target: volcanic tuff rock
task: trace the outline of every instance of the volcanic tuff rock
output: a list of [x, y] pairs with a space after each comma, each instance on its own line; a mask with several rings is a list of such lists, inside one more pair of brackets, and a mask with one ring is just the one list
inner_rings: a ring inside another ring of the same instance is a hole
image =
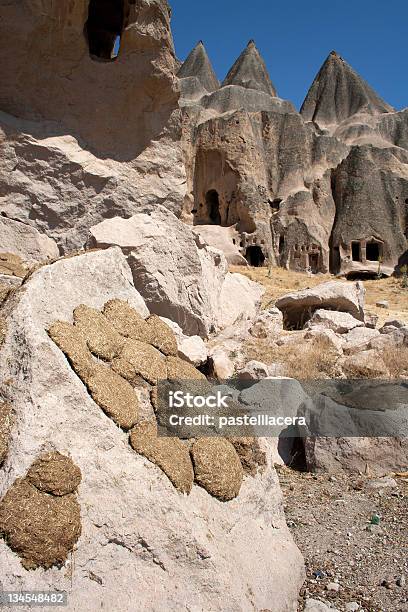
[[197, 79], [202, 87], [208, 92], [214, 91], [220, 87], [220, 84], [215, 74], [202, 41], [201, 40], [191, 52], [179, 70], [177, 75], [180, 79], [184, 79], [188, 78]]
[[[136, 599], [145, 610], [179, 610], [188, 606], [227, 612], [254, 605], [263, 610], [272, 600], [278, 612], [293, 610], [303, 578], [303, 563], [287, 529], [283, 513], [281, 495], [268, 448], [264, 448], [267, 463], [263, 471], [243, 479], [238, 498], [228, 502], [220, 502], [196, 485], [188, 497], [177, 491], [162, 471], [131, 448], [127, 435], [95, 403], [61, 351], [45, 331], [56, 319], [71, 321], [73, 311], [79, 303], [101, 310], [105, 303], [118, 298], [127, 301], [145, 318], [149, 313], [132, 282], [132, 277], [124, 256], [117, 247], [63, 259], [41, 268], [25, 281], [24, 290], [16, 292], [7, 304], [9, 332], [0, 354], [0, 380], [13, 379], [13, 385], [5, 385], [3, 390], [12, 405], [15, 416], [5, 468], [1, 473], [0, 495], [12, 490], [16, 479], [23, 477], [42, 453], [56, 452], [70, 456], [83, 473], [78, 495], [81, 512], [82, 534], [77, 544], [74, 563], [61, 570], [54, 566], [47, 571], [22, 569], [19, 559], [4, 542], [0, 542], [0, 570], [3, 588], [15, 590], [66, 590], [73, 612], [103, 606], [127, 611], [133, 610]], [[176, 377], [185, 366], [198, 371], [171, 355], [165, 359]], [[40, 479], [48, 489], [53, 479], [48, 476]], [[144, 445], [143, 452], [156, 453], [157, 449]], [[38, 471], [36, 467], [28, 473], [37, 481]], [[112, 301], [104, 310], [113, 313]], [[158, 457], [164, 463], [166, 454]]]
[[235, 233], [239, 252], [252, 265], [272, 264], [313, 273], [327, 272], [374, 277], [378, 272], [378, 259], [382, 260], [382, 273], [389, 275], [407, 246], [407, 208], [408, 202], [407, 145], [408, 115], [406, 111], [396, 112], [334, 51], [327, 59], [309, 92], [299, 115], [290, 104], [278, 98], [256, 47], [251, 43], [241, 56], [220, 88], [209, 94], [186, 98], [182, 78], [183, 144], [188, 184], [188, 194], [185, 200], [185, 217], [197, 225], [221, 225]]
[[[110, 3], [84, 0], [61, 5], [48, 0], [40, 3], [29, 0], [24, 3], [2, 3], [1, 36], [3, 67], [0, 91], [0, 213], [30, 225], [54, 238], [65, 252], [83, 246], [88, 227], [114, 214], [130, 216], [141, 204], [160, 202], [180, 215], [185, 189], [183, 184], [185, 177], [181, 155], [176, 64], [169, 23], [170, 11], [166, 0], [141, 0]], [[121, 38], [118, 58], [112, 51], [117, 37]]]
[[207, 336], [211, 332], [232, 324], [240, 317], [253, 317], [259, 306], [263, 290], [261, 286], [238, 274], [227, 273], [227, 261], [221, 252], [210, 247], [164, 207], [158, 206], [135, 215], [128, 219], [115, 218], [106, 220], [90, 229], [90, 246], [104, 247], [117, 244], [128, 256], [128, 261], [132, 270], [134, 284], [145, 300], [150, 310], [158, 315], [170, 318], [180, 325], [186, 334]]
[[313, 83], [302, 106], [300, 113], [306, 121], [312, 121], [321, 127], [336, 125], [358, 113], [364, 113], [372, 115], [377, 115], [395, 111], [392, 107], [381, 99], [373, 89], [357, 74], [348, 63], [333, 50], [324, 63]]
[[271, 81], [264, 61], [256, 47], [255, 43], [252, 39], [230, 70], [223, 82], [223, 86], [236, 85], [250, 89], [260, 90], [273, 97], [277, 97], [276, 90]]

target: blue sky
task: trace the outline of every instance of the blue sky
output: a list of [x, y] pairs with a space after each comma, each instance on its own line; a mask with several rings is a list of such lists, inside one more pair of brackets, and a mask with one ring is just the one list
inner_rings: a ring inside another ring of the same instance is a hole
[[325, 58], [334, 48], [388, 102], [398, 109], [408, 107], [408, 0], [389, 0], [382, 2], [375, 0], [298, 0], [274, 2], [270, 0], [207, 0], [203, 2], [191, 0], [169, 0], [173, 12], [172, 27], [178, 57], [183, 60], [199, 39], [203, 40], [218, 77], [222, 80], [229, 69], [248, 41], [253, 38], [266, 61], [271, 77], [280, 97], [291, 100], [299, 108], [308, 89]]

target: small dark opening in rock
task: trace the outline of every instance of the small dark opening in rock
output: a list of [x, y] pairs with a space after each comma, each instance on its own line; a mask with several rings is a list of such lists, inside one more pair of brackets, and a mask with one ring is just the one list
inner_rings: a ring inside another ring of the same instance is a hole
[[309, 266], [313, 274], [317, 274], [319, 271], [319, 254], [317, 253], [310, 253], [308, 257], [309, 257]]
[[361, 249], [360, 242], [356, 241], [352, 242], [352, 260], [355, 261], [361, 261]]
[[117, 57], [119, 53], [121, 38], [124, 27], [125, 13], [124, 0], [90, 0], [89, 6], [88, 17], [85, 27], [85, 33], [88, 41], [90, 58], [105, 61], [114, 61]]
[[285, 237], [282, 235], [279, 240], [279, 253], [282, 254], [283, 254], [285, 246]]
[[278, 452], [284, 463], [286, 465], [297, 471], [304, 472], [308, 471], [307, 463], [303, 438], [296, 435], [298, 431], [296, 427], [292, 426], [282, 432], [282, 433], [278, 440]]
[[272, 212], [278, 212], [280, 209], [281, 204], [283, 199], [277, 198], [272, 201], [269, 200], [269, 202]]
[[378, 261], [381, 256], [381, 247], [380, 243], [373, 241], [366, 243], [366, 259], [369, 261]]
[[209, 219], [213, 224], [221, 225], [221, 222], [219, 196], [216, 190], [209, 190], [206, 195], [206, 202]]
[[[346, 274], [345, 278], [350, 281], [354, 281], [361, 280], [361, 281], [368, 280], [375, 280], [379, 279], [378, 272], [371, 271], [367, 270], [359, 270], [355, 271], [351, 271]], [[380, 278], [385, 278], [388, 276], [380, 273]]]
[[249, 246], [246, 250], [245, 258], [248, 262], [250, 266], [257, 267], [262, 267], [265, 261], [265, 256], [260, 246], [255, 245], [253, 246]]

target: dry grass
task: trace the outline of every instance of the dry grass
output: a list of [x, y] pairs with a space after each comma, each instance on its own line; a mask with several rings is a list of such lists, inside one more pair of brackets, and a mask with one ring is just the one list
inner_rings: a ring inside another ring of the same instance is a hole
[[340, 373], [340, 369], [337, 364], [339, 356], [330, 343], [323, 337], [318, 337], [306, 342], [302, 340], [278, 346], [267, 339], [250, 339], [244, 348], [247, 361], [255, 359], [269, 365], [276, 363], [280, 363], [284, 365], [285, 375], [291, 377], [301, 380], [329, 378], [337, 377]]
[[[263, 284], [266, 290], [263, 300], [263, 307], [273, 304], [277, 298], [289, 292], [310, 288], [327, 281], [332, 280], [347, 282], [342, 279], [337, 279], [329, 274], [310, 277], [306, 274], [292, 271], [281, 268], [272, 268], [272, 278], [268, 278], [268, 268], [248, 268], [237, 266], [232, 266], [229, 271], [240, 273], [255, 281]], [[401, 280], [393, 277], [379, 280], [371, 280], [363, 281], [366, 291], [366, 300], [367, 310], [379, 316], [379, 325], [383, 324], [387, 319], [394, 318], [404, 320], [408, 325], [408, 289], [401, 288]], [[385, 300], [389, 302], [389, 309], [377, 308], [376, 302]]]
[[408, 378], [408, 346], [401, 346], [399, 347], [387, 347], [381, 352], [381, 356], [388, 370], [391, 379]]

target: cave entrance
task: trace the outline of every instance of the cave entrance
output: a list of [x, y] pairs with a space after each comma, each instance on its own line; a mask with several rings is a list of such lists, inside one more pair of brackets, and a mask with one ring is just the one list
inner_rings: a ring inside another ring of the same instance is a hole
[[357, 262], [361, 261], [361, 246], [359, 241], [353, 241], [352, 244], [352, 260]]
[[215, 190], [209, 190], [206, 194], [206, 203], [209, 220], [214, 224], [221, 225], [220, 205], [218, 192]]
[[88, 17], [85, 27], [85, 31], [88, 42], [90, 55], [92, 59], [104, 61], [113, 61], [118, 57], [121, 41], [122, 33], [124, 29], [125, 11], [125, 0], [90, 0], [89, 6]]
[[256, 245], [247, 247], [245, 257], [250, 266], [257, 267], [263, 267], [265, 260], [265, 256], [260, 246]]
[[382, 246], [379, 242], [375, 241], [371, 241], [366, 243], [366, 259], [367, 261], [371, 261], [378, 262], [380, 259], [382, 255]]

